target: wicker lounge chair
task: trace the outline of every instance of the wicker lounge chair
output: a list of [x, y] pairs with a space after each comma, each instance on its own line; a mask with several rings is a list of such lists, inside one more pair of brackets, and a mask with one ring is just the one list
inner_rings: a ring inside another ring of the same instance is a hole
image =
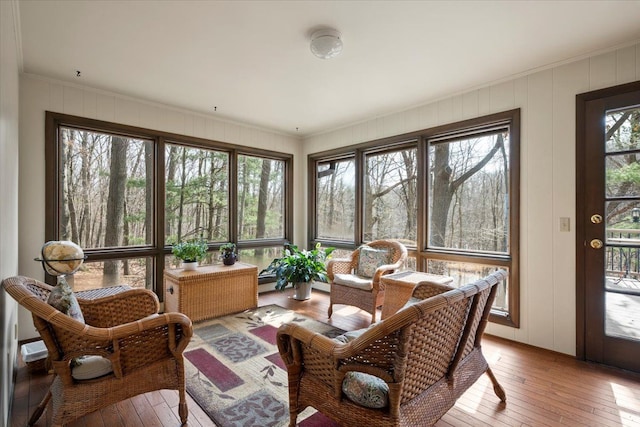
[[366, 245], [378, 251], [387, 251], [388, 257], [385, 263], [377, 266], [371, 277], [358, 277], [360, 254], [364, 247], [357, 248], [352, 254], [350, 258], [330, 260], [327, 266], [327, 271], [330, 282], [330, 302], [328, 312], [328, 317], [332, 317], [334, 304], [341, 304], [354, 306], [364, 310], [372, 315], [372, 323], [376, 321], [376, 308], [383, 304], [384, 296], [384, 289], [381, 285], [380, 279], [382, 275], [392, 273], [403, 265], [407, 257], [407, 250], [403, 244], [394, 240], [375, 240]]
[[[158, 299], [151, 291], [143, 289], [128, 289], [116, 294], [90, 300], [82, 299], [82, 293], [76, 293], [86, 324], [78, 321], [55, 309], [46, 302], [53, 287], [22, 275], [5, 279], [2, 283], [8, 294], [32, 313], [34, 324], [46, 346], [54, 373], [54, 378], [49, 391], [31, 417], [28, 425], [34, 425], [51, 400], [53, 426], [63, 425], [94, 411], [139, 394], [161, 389], [174, 389], [179, 391], [179, 413], [182, 423], [186, 423], [188, 414], [185, 391], [184, 363], [182, 354], [192, 335], [192, 323], [187, 317], [179, 313], [158, 314], [159, 306]], [[111, 362], [112, 372], [94, 379], [77, 380], [72, 377], [72, 360], [87, 355], [101, 356]]]
[[[487, 373], [493, 384], [494, 391], [502, 402], [506, 402], [506, 395], [491, 371], [481, 351], [481, 340], [498, 283], [507, 278], [505, 271], [498, 271], [483, 279], [457, 289], [452, 289], [442, 285], [419, 284], [414, 291], [414, 303], [386, 319], [368, 328], [346, 343], [314, 333], [297, 324], [285, 324], [280, 327], [277, 340], [280, 353], [288, 368], [289, 390], [290, 426], [295, 426], [297, 417], [306, 407], [312, 406], [343, 426], [431, 426], [453, 406], [460, 395], [472, 385], [483, 373]], [[383, 380], [382, 385], [387, 387], [388, 401], [384, 407], [373, 409], [354, 402], [346, 396], [344, 380], [353, 371], [369, 374]]]

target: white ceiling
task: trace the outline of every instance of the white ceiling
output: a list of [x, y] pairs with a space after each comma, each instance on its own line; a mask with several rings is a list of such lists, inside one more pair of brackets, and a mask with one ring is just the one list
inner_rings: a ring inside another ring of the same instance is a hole
[[[259, 126], [302, 137], [410, 107], [559, 62], [640, 39], [640, 1], [199, 1], [19, 1], [23, 72], [57, 78]], [[320, 26], [332, 26], [341, 32], [345, 47], [339, 57], [323, 61], [309, 52], [309, 31]]]

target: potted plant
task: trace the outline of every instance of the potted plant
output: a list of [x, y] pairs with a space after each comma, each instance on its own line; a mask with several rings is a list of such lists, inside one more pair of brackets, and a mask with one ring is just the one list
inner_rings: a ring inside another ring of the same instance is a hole
[[184, 270], [195, 270], [198, 264], [206, 254], [208, 250], [208, 245], [203, 239], [196, 239], [195, 240], [183, 241], [172, 246], [172, 254], [181, 260]]
[[305, 300], [310, 298], [312, 281], [317, 281], [328, 282], [325, 260], [326, 261], [335, 248], [328, 248], [322, 249], [319, 242], [313, 250], [299, 250], [296, 246], [292, 245], [285, 249], [285, 254], [280, 258], [274, 259], [267, 268], [262, 271], [265, 273], [270, 273], [276, 275], [276, 282], [275, 289], [283, 291], [290, 283], [295, 291], [293, 298], [297, 300]]
[[229, 242], [221, 245], [220, 247], [221, 257], [224, 265], [233, 265], [237, 259], [236, 246], [233, 242]]

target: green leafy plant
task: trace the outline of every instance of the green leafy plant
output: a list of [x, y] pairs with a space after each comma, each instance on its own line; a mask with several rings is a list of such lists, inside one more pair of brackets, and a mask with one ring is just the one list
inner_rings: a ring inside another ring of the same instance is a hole
[[226, 243], [225, 243], [220, 246], [220, 251], [224, 253], [235, 253], [236, 249], [236, 245], [234, 243], [230, 242]]
[[319, 242], [313, 250], [300, 250], [295, 246], [291, 246], [285, 250], [284, 256], [274, 259], [269, 266], [262, 270], [263, 273], [268, 273], [275, 274], [276, 278], [276, 290], [284, 290], [290, 284], [314, 281], [328, 282], [325, 261], [328, 259], [335, 248], [328, 248], [322, 249]]
[[184, 262], [191, 262], [200, 261], [206, 254], [208, 250], [208, 245], [204, 240], [200, 239], [185, 241], [173, 245], [172, 250], [172, 254]]

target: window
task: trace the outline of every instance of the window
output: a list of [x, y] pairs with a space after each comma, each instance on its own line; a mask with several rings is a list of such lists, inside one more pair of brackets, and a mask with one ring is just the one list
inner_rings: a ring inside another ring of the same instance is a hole
[[[409, 250], [409, 261], [405, 267], [454, 277], [454, 285], [459, 286], [480, 278], [499, 268], [507, 270], [510, 274], [509, 279], [500, 285], [492, 309], [491, 321], [516, 327], [519, 323], [518, 245], [519, 237], [519, 109], [397, 137], [312, 155], [309, 160], [311, 174], [309, 188], [311, 217], [316, 219], [310, 225], [310, 245], [318, 242], [350, 250], [365, 242], [392, 237], [401, 240]], [[349, 173], [338, 174], [340, 164], [349, 161]], [[340, 223], [341, 215], [349, 215], [350, 222]], [[336, 213], [338, 205], [345, 209]], [[338, 201], [332, 201], [330, 197], [338, 197]], [[328, 223], [335, 227], [329, 231]]]
[[291, 155], [243, 147], [65, 115], [47, 112], [46, 147], [47, 188], [46, 193], [46, 240], [72, 240], [84, 248], [87, 259], [81, 270], [69, 279], [75, 289], [87, 289], [124, 283], [155, 290], [162, 300], [162, 270], [178, 265], [171, 253], [171, 244], [193, 238], [204, 238], [209, 244], [210, 251], [204, 263], [219, 262], [217, 249], [223, 242], [232, 241], [237, 243], [241, 261], [257, 264], [260, 270], [281, 252], [284, 245], [292, 236], [291, 214], [292, 198], [290, 187], [292, 164]]

